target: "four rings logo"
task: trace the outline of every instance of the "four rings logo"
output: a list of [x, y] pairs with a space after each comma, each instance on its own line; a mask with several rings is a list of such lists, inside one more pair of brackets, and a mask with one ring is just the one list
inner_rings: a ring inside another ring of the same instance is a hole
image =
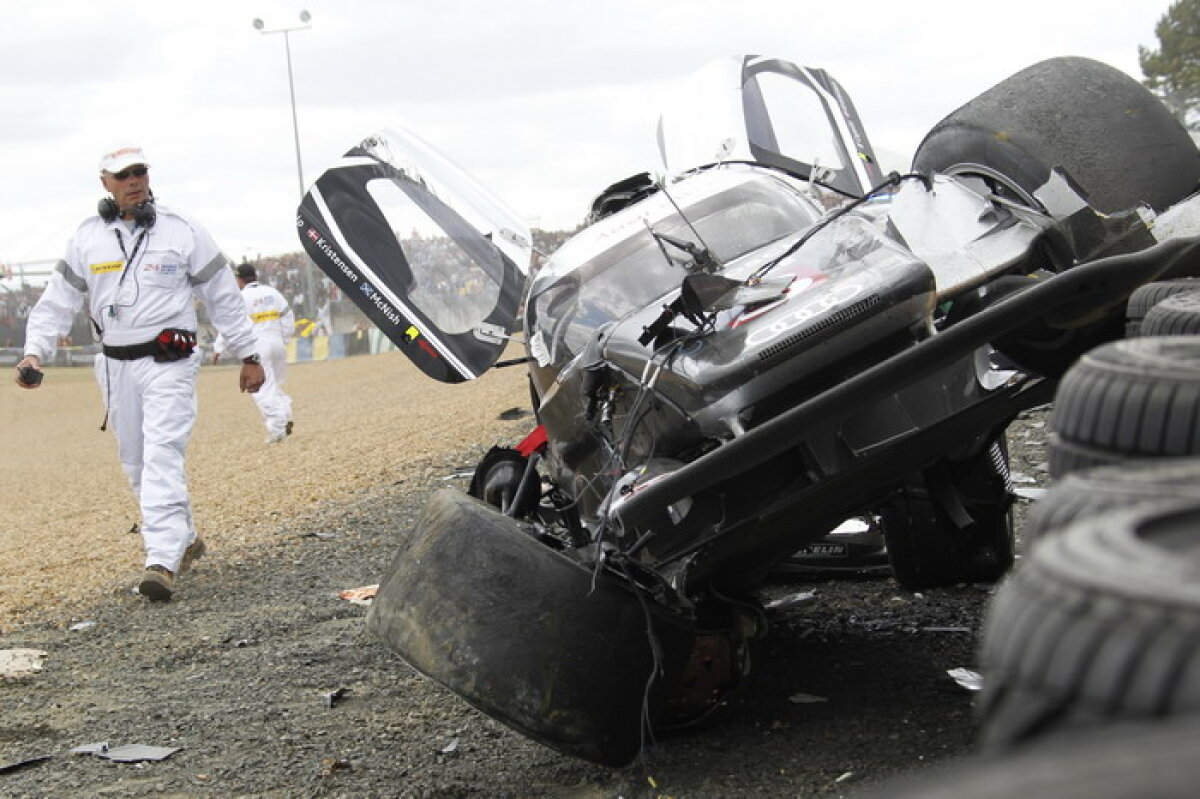
[[873, 283], [872, 274], [868, 272], [853, 279], [831, 286], [827, 292], [796, 308], [788, 310], [769, 323], [749, 333], [746, 340], [747, 345], [754, 346], [765, 344], [821, 315], [833, 310], [851, 301], [868, 290]]

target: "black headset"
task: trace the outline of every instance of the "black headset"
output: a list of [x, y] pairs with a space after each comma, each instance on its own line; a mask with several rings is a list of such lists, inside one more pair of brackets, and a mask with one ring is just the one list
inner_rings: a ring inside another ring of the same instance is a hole
[[[139, 203], [132, 208], [134, 222], [146, 229], [153, 226], [156, 220], [155, 200], [152, 198]], [[112, 197], [105, 197], [98, 202], [97, 213], [106, 222], [112, 222], [121, 215], [121, 211]]]

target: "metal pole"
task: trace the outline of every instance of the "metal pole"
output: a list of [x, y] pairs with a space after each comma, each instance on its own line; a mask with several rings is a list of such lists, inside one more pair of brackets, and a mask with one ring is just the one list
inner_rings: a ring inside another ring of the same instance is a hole
[[299, 194], [302, 200], [305, 192], [304, 186], [298, 125], [290, 47], [290, 31], [284, 30], [284, 37], [288, 72], [289, 88], [293, 126]]
[[[292, 117], [299, 196], [302, 202], [305, 193], [294, 84], [294, 78], [290, 45], [290, 32], [309, 29], [311, 16], [308, 11], [301, 11], [299, 17], [304, 26], [273, 29], [267, 29], [262, 19], [253, 19], [253, 27], [263, 34], [283, 33], [284, 37], [289, 87], [289, 93]], [[317, 310], [315, 285], [311, 264], [304, 264], [301, 270], [303, 275], [305, 302], [300, 311], [307, 314], [310, 309], [315, 312]]]

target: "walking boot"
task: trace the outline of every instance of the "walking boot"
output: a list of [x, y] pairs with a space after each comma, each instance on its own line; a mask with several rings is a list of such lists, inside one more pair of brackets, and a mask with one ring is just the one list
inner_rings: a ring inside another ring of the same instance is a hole
[[172, 598], [174, 577], [171, 571], [160, 565], [154, 564], [146, 568], [138, 587], [138, 592], [152, 601], [168, 601]]

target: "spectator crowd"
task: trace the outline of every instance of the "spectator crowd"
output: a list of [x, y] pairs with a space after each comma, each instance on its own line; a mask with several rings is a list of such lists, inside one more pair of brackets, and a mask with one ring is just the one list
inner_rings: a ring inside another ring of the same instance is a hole
[[[277, 289], [290, 303], [296, 319], [296, 336], [303, 337], [352, 333], [359, 337], [373, 327], [332, 281], [319, 272], [305, 252], [296, 252], [275, 256], [261, 256], [250, 262], [256, 269], [260, 281]], [[405, 240], [403, 245], [411, 263], [418, 285], [414, 297], [426, 312], [453, 326], [454, 309], [442, 301], [447, 296], [457, 297], [456, 302], [487, 302], [489, 288], [482, 272], [470, 263], [452, 241], [443, 237], [413, 237]], [[20, 357], [28, 314], [42, 292], [42, 286], [9, 279], [0, 283], [0, 348], [7, 356]], [[547, 231], [533, 229], [534, 269], [575, 231]], [[85, 313], [80, 312], [64, 345], [85, 345], [92, 340], [90, 326]], [[214, 336], [211, 330], [201, 329], [201, 343], [210, 344]], [[202, 328], [208, 325], [201, 313]]]

